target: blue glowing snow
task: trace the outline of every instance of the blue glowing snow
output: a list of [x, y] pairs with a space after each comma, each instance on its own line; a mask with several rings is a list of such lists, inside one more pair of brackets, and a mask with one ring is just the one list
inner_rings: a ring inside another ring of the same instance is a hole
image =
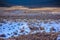
[[[29, 27], [28, 22], [16, 22], [6, 21], [6, 23], [4, 22], [5, 23], [0, 23], [0, 35], [4, 34], [4, 36], [0, 36], [0, 37], [4, 38], [8, 38], [14, 36], [15, 37], [19, 35], [26, 35], [30, 33], [31, 31]], [[46, 22], [48, 23], [41, 22], [39, 26], [38, 26], [35, 24], [33, 24], [34, 26], [39, 27], [44, 27], [46, 29], [43, 31], [47, 32], [50, 32], [50, 28], [53, 27], [54, 27], [55, 31], [54, 29], [54, 32], [59, 32], [60, 30], [60, 22], [58, 23], [57, 23], [54, 21], [49, 21], [52, 23]], [[36, 33], [36, 31], [35, 31], [30, 34], [35, 33]], [[22, 33], [21, 30], [24, 30]], [[41, 30], [40, 29], [40, 31], [41, 31]], [[14, 35], [14, 33], [15, 33], [15, 34]]]

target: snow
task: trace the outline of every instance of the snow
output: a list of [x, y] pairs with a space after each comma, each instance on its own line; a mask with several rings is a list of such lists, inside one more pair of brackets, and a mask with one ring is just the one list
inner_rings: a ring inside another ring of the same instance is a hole
[[[14, 22], [14, 21], [6, 21], [6, 23], [0, 23], [1, 25], [0, 25], [0, 35], [4, 34], [5, 36], [0, 36], [0, 37], [2, 37], [2, 38], [9, 38], [13, 36], [15, 37], [17, 37], [18, 35], [28, 35], [30, 32], [31, 34], [37, 33], [37, 32], [42, 32], [45, 31], [45, 32], [50, 32], [50, 28], [52, 28], [53, 27], [55, 30], [53, 30], [53, 32], [59, 32], [60, 31], [60, 22], [59, 23], [56, 23], [56, 21], [50, 21], [50, 23], [48, 22], [47, 23], [44, 23], [44, 21], [41, 22], [38, 20], [39, 21], [39, 26], [38, 23], [35, 22], [35, 23], [31, 23], [31, 25], [34, 25], [34, 27], [38, 27], [39, 28], [39, 27], [44, 27], [45, 30], [35, 30], [35, 31], [31, 32], [31, 29], [30, 29], [28, 24], [29, 22], [19, 21], [19, 22], [18, 21], [17, 22]], [[22, 33], [21, 30], [25, 30]], [[15, 32], [16, 34], [14, 34]], [[58, 20], [57, 21], [58, 21]]]

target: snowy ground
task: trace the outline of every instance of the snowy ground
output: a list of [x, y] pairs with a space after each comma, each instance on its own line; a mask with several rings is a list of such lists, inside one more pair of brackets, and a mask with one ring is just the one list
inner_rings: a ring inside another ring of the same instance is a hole
[[5, 38], [16, 37], [22, 35], [35, 34], [33, 33], [40, 32], [44, 32], [44, 31], [48, 33], [51, 32], [60, 32], [60, 20], [42, 20], [30, 19], [29, 20], [25, 19], [24, 20], [18, 21], [14, 21], [8, 20], [10, 21], [5, 20], [0, 23], [0, 38]]

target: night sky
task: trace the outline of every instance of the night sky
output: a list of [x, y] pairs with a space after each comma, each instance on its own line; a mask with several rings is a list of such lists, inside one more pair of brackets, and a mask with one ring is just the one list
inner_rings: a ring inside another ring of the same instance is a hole
[[60, 5], [60, 0], [0, 0], [0, 6], [5, 7], [15, 6], [19, 6], [32, 7], [59, 7]]

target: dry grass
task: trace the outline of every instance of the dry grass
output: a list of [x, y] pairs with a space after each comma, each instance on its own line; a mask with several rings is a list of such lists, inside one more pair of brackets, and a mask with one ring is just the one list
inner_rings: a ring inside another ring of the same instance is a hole
[[55, 12], [60, 12], [60, 8], [56, 7], [48, 7], [36, 8], [29, 8], [21, 6], [14, 6], [10, 7], [0, 7], [0, 9], [5, 10], [31, 10], [35, 11], [40, 10], [47, 10]]

